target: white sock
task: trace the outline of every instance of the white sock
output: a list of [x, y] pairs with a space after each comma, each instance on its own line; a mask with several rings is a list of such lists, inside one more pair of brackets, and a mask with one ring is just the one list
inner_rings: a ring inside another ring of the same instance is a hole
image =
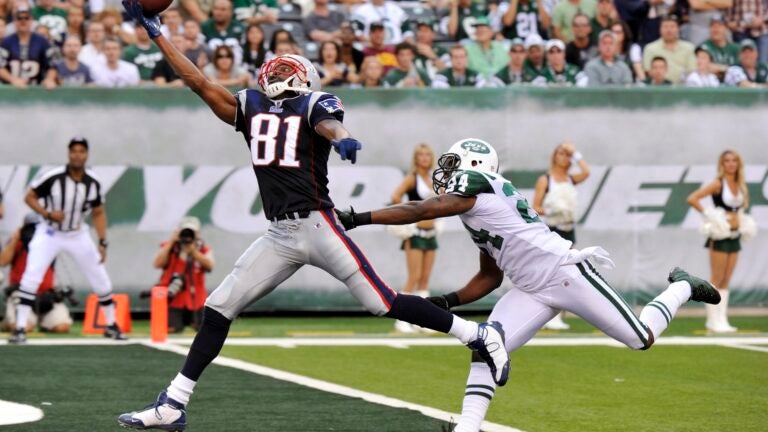
[[29, 315], [32, 309], [30, 305], [18, 304], [16, 307], [16, 328], [17, 330], [21, 329], [26, 330], [28, 321]]
[[471, 366], [462, 406], [462, 413], [454, 432], [478, 432], [488, 409], [495, 392], [496, 386], [492, 378], [489, 366], [483, 363], [473, 362]]
[[448, 334], [458, 338], [462, 343], [467, 344], [477, 339], [478, 325], [475, 321], [467, 321], [455, 315], [453, 317], [453, 322]]
[[167, 389], [167, 395], [172, 399], [185, 405], [187, 405], [196, 385], [196, 382], [186, 377], [179, 372], [170, 385]]
[[105, 321], [108, 326], [114, 324], [116, 320], [115, 317], [115, 307], [114, 302], [110, 304], [105, 306], [102, 306], [102, 310], [104, 311]]
[[651, 330], [655, 339], [657, 339], [667, 327], [681, 305], [689, 300], [691, 293], [691, 288], [688, 282], [682, 281], [669, 284], [669, 287], [652, 301], [651, 300], [641, 312], [639, 319]]

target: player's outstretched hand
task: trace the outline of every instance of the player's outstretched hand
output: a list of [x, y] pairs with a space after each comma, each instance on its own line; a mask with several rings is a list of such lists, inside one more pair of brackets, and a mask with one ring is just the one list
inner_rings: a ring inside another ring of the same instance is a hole
[[433, 296], [425, 298], [432, 303], [442, 309], [448, 311], [450, 310], [450, 306], [448, 302], [448, 301], [444, 295], [439, 295], [441, 296]]
[[349, 138], [344, 138], [340, 140], [336, 140], [330, 141], [336, 151], [340, 154], [342, 160], [350, 160], [353, 165], [356, 161], [356, 152], [362, 148], [362, 144], [357, 140], [351, 137]]
[[345, 211], [336, 209], [334, 209], [338, 219], [347, 231], [352, 229], [356, 227], [354, 219], [355, 214], [354, 209], [350, 206], [349, 211]]
[[161, 35], [161, 25], [159, 17], [156, 15], [149, 17], [144, 17], [142, 5], [138, 0], [123, 0], [122, 4], [128, 15], [136, 22], [140, 23], [146, 30], [150, 38], [153, 39]]

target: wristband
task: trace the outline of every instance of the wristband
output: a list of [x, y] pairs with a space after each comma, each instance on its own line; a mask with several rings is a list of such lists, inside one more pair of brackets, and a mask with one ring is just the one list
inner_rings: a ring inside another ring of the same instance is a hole
[[100, 239], [99, 242], [99, 246], [106, 248], [109, 246], [109, 242], [105, 239]]
[[448, 303], [449, 308], [452, 308], [461, 305], [461, 303], [458, 296], [456, 292], [452, 292], [443, 296], [445, 298], [447, 305]]
[[583, 155], [579, 152], [577, 151], [572, 155], [571, 159], [574, 163], [578, 163], [579, 161], [583, 159]]
[[368, 212], [358, 213], [354, 213], [353, 216], [354, 225], [357, 227], [357, 226], [368, 225], [372, 223], [372, 218], [371, 213], [369, 210]]

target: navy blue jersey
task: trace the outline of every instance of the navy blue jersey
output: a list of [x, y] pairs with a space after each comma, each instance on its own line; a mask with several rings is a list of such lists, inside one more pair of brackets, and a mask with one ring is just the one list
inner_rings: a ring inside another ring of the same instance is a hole
[[242, 132], [249, 148], [253, 166], [258, 182], [266, 218], [270, 219], [291, 212], [329, 209], [334, 207], [328, 192], [327, 164], [331, 146], [330, 142], [315, 131], [315, 126], [323, 120], [332, 119], [343, 121], [344, 110], [341, 102], [336, 96], [321, 92], [315, 92], [275, 102], [256, 90], [242, 90], [235, 95], [237, 100], [236, 130]]
[[32, 34], [28, 45], [22, 46], [16, 33], [3, 39], [0, 43], [0, 68], [7, 68], [13, 76], [24, 78], [29, 78], [31, 83], [39, 83], [43, 80], [52, 60], [53, 52], [49, 43], [43, 36], [35, 33]]

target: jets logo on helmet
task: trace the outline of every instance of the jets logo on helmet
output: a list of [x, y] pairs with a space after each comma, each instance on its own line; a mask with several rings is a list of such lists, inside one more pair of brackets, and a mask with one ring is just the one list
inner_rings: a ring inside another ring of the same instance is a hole
[[451, 177], [459, 170], [473, 170], [494, 173], [498, 173], [498, 157], [494, 148], [487, 142], [479, 139], [471, 138], [467, 138], [454, 143], [438, 160], [438, 167], [433, 174], [433, 188], [438, 195], [446, 186]]
[[271, 99], [278, 98], [279, 96], [286, 97], [285, 92], [290, 91], [300, 94], [307, 93], [320, 90], [320, 79], [316, 69], [312, 63], [307, 59], [301, 56], [290, 54], [275, 57], [264, 64], [259, 75], [258, 82], [264, 93]]

